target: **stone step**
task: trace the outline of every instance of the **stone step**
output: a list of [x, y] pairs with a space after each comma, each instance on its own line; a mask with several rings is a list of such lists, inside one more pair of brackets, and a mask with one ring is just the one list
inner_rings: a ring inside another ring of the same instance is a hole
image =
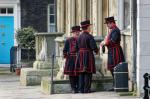
[[[41, 83], [41, 91], [45, 94], [55, 94], [70, 93], [71, 91], [69, 80], [55, 80], [54, 78], [53, 82], [51, 82], [51, 78], [49, 77], [43, 77]], [[91, 89], [93, 91], [105, 91], [105, 90], [110, 88], [112, 85], [112, 78], [110, 77], [104, 77], [104, 78], [97, 80], [92, 80], [92, 84]]]

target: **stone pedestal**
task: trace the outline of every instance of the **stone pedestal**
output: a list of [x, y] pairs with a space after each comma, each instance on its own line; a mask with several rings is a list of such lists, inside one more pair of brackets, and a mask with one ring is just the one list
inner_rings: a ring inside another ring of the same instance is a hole
[[[36, 39], [36, 60], [33, 65], [33, 68], [22, 68], [21, 70], [20, 81], [21, 85], [37, 85], [41, 83], [41, 78], [45, 76], [51, 76], [52, 62], [52, 61], [51, 57], [54, 52], [55, 55], [55, 43], [54, 39], [59, 36], [61, 36], [64, 34], [62, 33], [37, 33], [36, 35], [35, 33]], [[55, 76], [58, 70], [58, 65], [56, 64], [54, 64], [54, 75], [52, 76]], [[56, 63], [55, 61], [54, 63]]]
[[64, 68], [65, 64], [65, 59], [63, 57], [63, 49], [66, 38], [64, 37], [58, 37], [55, 39], [56, 45], [56, 50], [57, 48], [56, 52], [56, 56], [60, 56], [55, 58], [57, 59], [56, 60], [58, 64], [59, 68], [59, 72], [57, 74], [56, 78], [59, 79], [66, 79], [66, 78], [63, 73]]

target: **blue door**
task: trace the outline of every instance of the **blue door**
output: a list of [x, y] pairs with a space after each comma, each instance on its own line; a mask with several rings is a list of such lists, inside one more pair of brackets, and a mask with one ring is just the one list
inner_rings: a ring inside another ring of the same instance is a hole
[[10, 50], [11, 48], [14, 44], [14, 17], [12, 16], [0, 16], [0, 64], [10, 64]]

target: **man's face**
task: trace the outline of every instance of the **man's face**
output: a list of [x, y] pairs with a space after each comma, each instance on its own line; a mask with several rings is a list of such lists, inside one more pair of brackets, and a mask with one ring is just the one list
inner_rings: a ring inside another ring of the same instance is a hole
[[112, 22], [108, 22], [107, 25], [108, 28], [111, 29], [112, 29]]
[[78, 37], [80, 33], [79, 31], [75, 33], [76, 37]]
[[89, 31], [87, 32], [91, 32], [91, 26], [92, 25], [88, 26], [87, 30]]
[[74, 37], [78, 37], [80, 33], [79, 30], [78, 32], [74, 32], [73, 35]]

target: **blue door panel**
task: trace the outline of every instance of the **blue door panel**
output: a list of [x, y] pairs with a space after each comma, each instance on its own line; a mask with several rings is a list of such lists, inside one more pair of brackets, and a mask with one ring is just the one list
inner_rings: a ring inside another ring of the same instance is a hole
[[12, 16], [0, 16], [0, 64], [9, 64], [10, 62], [10, 50], [11, 48], [14, 44], [14, 17]]

